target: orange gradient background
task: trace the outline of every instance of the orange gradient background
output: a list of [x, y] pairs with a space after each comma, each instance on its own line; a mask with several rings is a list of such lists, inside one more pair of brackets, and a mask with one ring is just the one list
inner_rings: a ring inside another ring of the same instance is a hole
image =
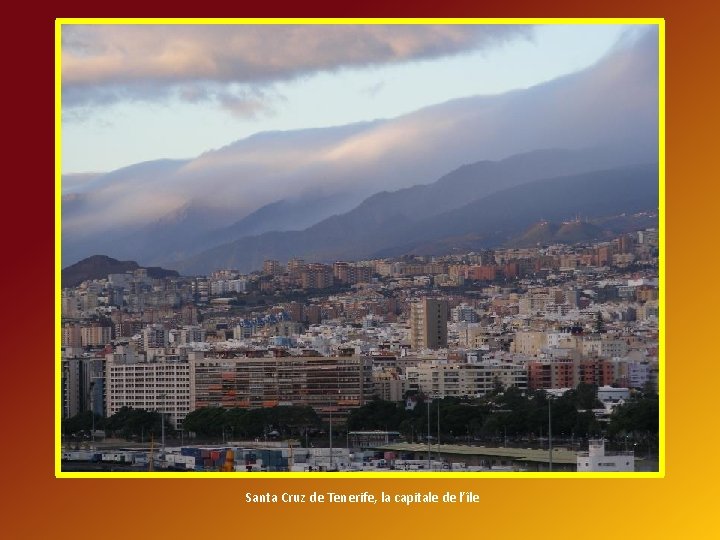
[[[225, 13], [198, 13], [175, 3], [171, 9], [131, 9], [133, 2], [123, 3], [125, 13], [91, 4], [59, 14], [41, 15], [43, 8], [18, 8], [7, 16], [20, 24], [7, 30], [13, 44], [4, 64], [8, 91], [6, 132], [14, 139], [5, 161], [13, 169], [5, 174], [5, 317], [2, 406], [3, 497], [1, 534], [6, 538], [314, 538], [499, 536], [503, 538], [706, 538], [718, 535], [715, 487], [717, 472], [715, 377], [710, 365], [718, 357], [713, 344], [715, 286], [713, 281], [718, 255], [711, 217], [719, 213], [714, 204], [718, 199], [716, 155], [717, 104], [714, 14], [655, 2], [637, 2], [630, 8], [610, 0], [597, 5], [563, 3], [525, 8], [517, 2], [502, 9], [477, 3], [413, 3], [399, 9], [372, 2], [357, 6], [313, 8], [297, 5], [273, 12], [237, 4]], [[53, 170], [53, 17], [87, 16], [238, 16], [593, 17], [664, 17], [666, 21], [666, 180], [666, 477], [662, 479], [257, 479], [54, 479], [54, 395]], [[362, 492], [473, 491], [482, 497], [477, 504], [387, 505], [272, 504], [251, 506], [244, 502], [244, 492]]]

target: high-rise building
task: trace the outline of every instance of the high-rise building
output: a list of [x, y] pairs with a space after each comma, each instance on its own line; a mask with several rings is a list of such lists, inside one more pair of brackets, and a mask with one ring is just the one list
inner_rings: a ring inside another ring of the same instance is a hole
[[278, 260], [265, 260], [263, 264], [263, 274], [276, 275], [282, 273], [282, 268]]
[[344, 284], [349, 283], [349, 276], [350, 264], [347, 262], [338, 261], [333, 264], [333, 271], [334, 279], [339, 283]]
[[335, 283], [353, 285], [353, 284], [370, 282], [372, 275], [372, 267], [354, 264], [346, 262], [338, 261], [333, 264], [333, 275]]
[[124, 407], [160, 412], [178, 429], [181, 425], [183, 420], [190, 411], [190, 382], [189, 363], [185, 361], [156, 361], [150, 362], [138, 361], [139, 357], [115, 353], [106, 356], [105, 374], [106, 394], [106, 416], [111, 416]]
[[144, 349], [147, 350], [151, 348], [163, 348], [168, 346], [169, 342], [169, 332], [160, 324], [152, 324], [143, 329], [142, 336], [143, 334], [143, 341]]
[[80, 348], [82, 346], [81, 331], [81, 325], [74, 323], [65, 323], [62, 328], [62, 347]]
[[291, 275], [291, 276], [295, 275], [299, 275], [300, 272], [305, 269], [307, 265], [303, 259], [293, 258], [288, 261], [287, 266], [287, 270]]
[[104, 415], [104, 394], [105, 360], [104, 356], [91, 358], [62, 358], [62, 379], [61, 383], [62, 391], [62, 418], [69, 418], [86, 411], [92, 411], [98, 415]]
[[320, 324], [322, 319], [322, 315], [321, 306], [316, 304], [312, 304], [308, 306], [305, 309], [307, 321], [310, 324]]
[[112, 338], [112, 327], [93, 324], [94, 325], [84, 326], [80, 328], [81, 336], [81, 343], [83, 347], [96, 347], [103, 346], [110, 342]]
[[411, 344], [412, 348], [417, 349], [426, 348], [431, 349], [435, 349], [447, 347], [447, 318], [448, 304], [446, 300], [425, 298], [420, 301], [412, 304], [410, 316]]
[[370, 358], [359, 357], [285, 356], [281, 355], [254, 357], [240, 355], [233, 357], [226, 353], [221, 357], [196, 357], [190, 359], [191, 392], [193, 409], [211, 406], [251, 408], [285, 405], [305, 405], [313, 407], [322, 418], [331, 413], [340, 421], [351, 409], [361, 406], [373, 395], [372, 362]]
[[81, 410], [80, 400], [82, 393], [80, 389], [80, 359], [62, 359], [62, 379], [61, 383], [62, 391], [62, 418], [70, 418], [78, 414]]
[[333, 286], [333, 278], [332, 267], [322, 264], [317, 263], [307, 264], [306, 269], [301, 272], [301, 284], [303, 289], [321, 289], [331, 287]]

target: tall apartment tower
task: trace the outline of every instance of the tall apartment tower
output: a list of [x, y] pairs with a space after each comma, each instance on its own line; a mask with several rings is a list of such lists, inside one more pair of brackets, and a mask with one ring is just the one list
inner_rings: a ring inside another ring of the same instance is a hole
[[411, 305], [410, 321], [411, 329], [411, 345], [413, 349], [419, 349], [423, 348], [434, 349], [447, 347], [447, 315], [448, 305], [446, 300], [425, 298]]
[[276, 260], [265, 260], [263, 264], [263, 274], [273, 275], [282, 274], [282, 269], [280, 263]]

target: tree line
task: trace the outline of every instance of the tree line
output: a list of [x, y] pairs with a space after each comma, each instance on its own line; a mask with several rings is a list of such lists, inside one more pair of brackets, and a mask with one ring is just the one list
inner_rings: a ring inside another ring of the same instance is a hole
[[[312, 407], [306, 406], [279, 406], [265, 409], [250, 409], [211, 407], [197, 409], [188, 414], [183, 423], [182, 429], [186, 433], [193, 433], [202, 438], [218, 439], [223, 438], [251, 438], [262, 437], [281, 438], [298, 437], [322, 427], [321, 420]], [[92, 429], [106, 431], [107, 435], [130, 439], [142, 438], [148, 440], [150, 436], [160, 437], [162, 429], [160, 412], [124, 407], [107, 419], [96, 414], [93, 422], [93, 413], [88, 410], [62, 422], [62, 432], [66, 437], [76, 439], [89, 438]], [[169, 421], [168, 415], [164, 415], [166, 437], [177, 436], [175, 428]]]
[[647, 445], [657, 440], [659, 421], [658, 397], [653, 393], [638, 393], [623, 404], [616, 407], [608, 421], [599, 421], [592, 409], [603, 408], [596, 396], [597, 387], [581, 383], [576, 389], [567, 390], [561, 397], [551, 397], [544, 391], [524, 392], [516, 388], [499, 389], [484, 397], [475, 399], [449, 398], [432, 400], [429, 406], [422, 395], [412, 396], [416, 404], [412, 409], [407, 408], [405, 402], [374, 401], [350, 412], [347, 428], [352, 431], [369, 430], [399, 431], [405, 439], [417, 442], [427, 440], [429, 416], [430, 437], [438, 436], [438, 414], [440, 438], [446, 442], [455, 441], [529, 440], [547, 437], [549, 420], [548, 406], [550, 408], [553, 438], [563, 439], [604, 437], [612, 441], [624, 442], [631, 441]]
[[[406, 408], [406, 402], [393, 402], [376, 399], [350, 412], [344, 426], [338, 421], [334, 428], [335, 435], [340, 436], [347, 431], [382, 430], [399, 432], [408, 441], [426, 441], [428, 436], [428, 413], [430, 428], [429, 435], [434, 438], [439, 434], [443, 442], [484, 441], [524, 441], [548, 437], [548, 407], [551, 407], [553, 437], [559, 439], [606, 437], [610, 442], [639, 444], [643, 448], [657, 443], [659, 423], [659, 397], [652, 391], [637, 392], [625, 403], [616, 407], [608, 421], [599, 421], [592, 409], [603, 407], [596, 397], [597, 387], [581, 383], [576, 389], [569, 390], [559, 397], [551, 397], [543, 390], [525, 392], [513, 387], [503, 390], [499, 388], [484, 397], [474, 399], [452, 398], [436, 399], [428, 403], [422, 394], [410, 396], [415, 402], [414, 408]], [[327, 429], [314, 409], [308, 406], [277, 406], [270, 408], [251, 409], [211, 407], [197, 409], [188, 414], [183, 423], [183, 431], [204, 439], [301, 438], [324, 433]], [[107, 419], [95, 414], [94, 427], [98, 430], [105, 430], [108, 435], [134, 439], [160, 435], [162, 418], [159, 412], [124, 407]], [[63, 435], [72, 438], [87, 437], [93, 426], [93, 415], [88, 410], [62, 422]], [[165, 436], [170, 437], [177, 435], [165, 414]]]
[[106, 435], [114, 436], [129, 439], [139, 438], [147, 440], [152, 436], [159, 437], [163, 431], [161, 423], [164, 419], [164, 427], [165, 435], [169, 437], [174, 434], [175, 429], [167, 415], [162, 416], [159, 412], [123, 407], [113, 415], [107, 418], [89, 411], [85, 411], [62, 421], [62, 432], [65, 437], [72, 439], [90, 438], [92, 429], [105, 431]]

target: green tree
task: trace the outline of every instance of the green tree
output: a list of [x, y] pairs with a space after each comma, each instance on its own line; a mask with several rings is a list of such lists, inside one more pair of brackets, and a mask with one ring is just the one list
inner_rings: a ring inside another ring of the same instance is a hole
[[643, 385], [642, 390], [642, 396], [649, 398], [657, 398], [656, 384], [651, 380], [647, 380]]
[[641, 436], [656, 435], [659, 430], [659, 403], [657, 397], [644, 397], [627, 402], [615, 408], [610, 420], [608, 427], [608, 435], [613, 436], [628, 434], [633, 434], [639, 437]]
[[[93, 428], [93, 413], [90, 411], [84, 411], [70, 418], [62, 420], [62, 432], [66, 435], [79, 434], [82, 432], [90, 432]], [[104, 429], [106, 419], [99, 415], [95, 414], [94, 428], [97, 430]]]
[[222, 436], [223, 430], [227, 426], [226, 417], [227, 413], [226, 409], [219, 407], [204, 407], [195, 410], [187, 415], [183, 423], [183, 427], [184, 431], [196, 433], [199, 437], [218, 437]]
[[264, 414], [265, 422], [270, 425], [284, 437], [302, 435], [306, 430], [314, 428], [319, 428], [321, 424], [321, 420], [313, 408], [309, 406], [278, 406], [264, 410]]
[[[349, 415], [347, 421], [347, 426], [349, 430], [399, 430], [401, 423], [407, 418], [406, 411], [398, 403], [380, 400], [374, 400], [361, 407], [352, 410]], [[419, 404], [416, 409], [421, 406]]]
[[579, 409], [588, 410], [595, 408], [602, 408], [602, 404], [597, 400], [597, 386], [585, 383], [580, 383], [575, 390], [576, 400], [576, 404]]
[[124, 407], [108, 419], [105, 425], [107, 430], [127, 439], [139, 437], [144, 434], [146, 436], [150, 434], [157, 436], [162, 432], [162, 427], [161, 420], [165, 423], [165, 432], [166, 436], [172, 436], [174, 432], [174, 428], [171, 424], [169, 418], [155, 411], [147, 411], [143, 409], [136, 409]]

